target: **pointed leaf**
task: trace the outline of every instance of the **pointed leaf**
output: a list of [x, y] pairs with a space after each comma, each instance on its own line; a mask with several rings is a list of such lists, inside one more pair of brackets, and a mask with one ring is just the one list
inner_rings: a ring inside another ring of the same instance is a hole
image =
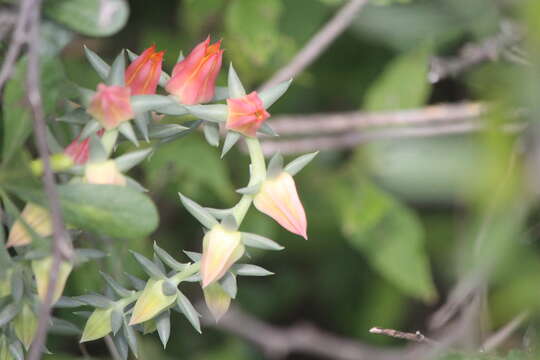
[[86, 112], [87, 111], [83, 108], [78, 108], [76, 109], [57, 118], [56, 117], [56, 121], [64, 122], [74, 124], [81, 125], [85, 125], [90, 121], [92, 120], [92, 116]]
[[177, 271], [181, 271], [185, 269], [187, 265], [188, 264], [183, 264], [174, 259], [171, 255], [161, 248], [154, 241], [153, 247], [155, 254], [168, 266], [172, 269]]
[[272, 240], [262, 236], [255, 234], [242, 232], [242, 240], [245, 246], [263, 249], [266, 250], [283, 250], [284, 247]]
[[178, 193], [180, 197], [182, 203], [188, 212], [192, 215], [204, 226], [209, 229], [218, 223], [216, 219], [207, 211], [197, 203], [181, 194], [182, 193]]
[[268, 166], [267, 174], [268, 178], [273, 178], [279, 175], [283, 170], [283, 159], [282, 155], [278, 152], [270, 159]]
[[232, 98], [238, 98], [242, 97], [246, 95], [246, 92], [232, 64], [232, 62], [229, 67], [228, 78], [228, 85], [229, 97]]
[[236, 190], [236, 192], [245, 195], [253, 195], [259, 192], [260, 189], [262, 184], [260, 183], [258, 183], [256, 184], [242, 188]]
[[228, 115], [228, 109], [227, 105], [221, 104], [212, 104], [208, 105], [199, 105], [185, 106], [188, 112], [197, 117], [203, 120], [214, 122], [226, 122]]
[[237, 283], [236, 278], [234, 274], [230, 272], [227, 272], [224, 276], [219, 282], [225, 292], [233, 299], [235, 299], [237, 294]]
[[123, 123], [119, 125], [118, 129], [122, 135], [128, 139], [133, 144], [138, 147], [139, 143], [133, 128], [130, 122], [123, 122]]
[[119, 171], [124, 172], [128, 171], [140, 163], [146, 158], [153, 152], [153, 148], [148, 148], [146, 149], [140, 150], [127, 153], [119, 157], [114, 160], [117, 166]]
[[307, 165], [318, 155], [319, 151], [318, 151], [311, 153], [302, 155], [296, 158], [285, 166], [284, 170], [292, 176], [296, 175], [299, 172]]
[[110, 71], [110, 66], [98, 55], [93, 51], [89, 49], [86, 45], [83, 45], [84, 52], [86, 57], [90, 64], [101, 78], [104, 80], [106, 80]]
[[81, 141], [96, 133], [101, 127], [101, 125], [95, 120], [90, 120], [83, 128], [80, 135], [79, 140]]
[[108, 308], [112, 306], [114, 304], [112, 300], [108, 298], [98, 294], [85, 294], [87, 295], [83, 295], [75, 297], [75, 300], [91, 306], [93, 307], [100, 308]]
[[138, 357], [138, 349], [137, 340], [135, 332], [132, 327], [129, 326], [127, 322], [124, 317], [124, 319], [123, 334], [127, 341], [128, 345], [135, 357]]
[[232, 131], [228, 131], [226, 136], [225, 139], [221, 155], [222, 159], [228, 152], [237, 142], [241, 137], [241, 134], [237, 132]]
[[202, 256], [202, 254], [197, 252], [186, 251], [182, 251], [194, 262], [197, 262], [201, 260]]
[[163, 345], [164, 350], [165, 349], [169, 339], [170, 335], [170, 312], [168, 309], [156, 317], [156, 326], [158, 333], [160, 339]]
[[268, 123], [269, 122], [264, 122], [259, 129], [258, 132], [259, 133], [270, 136], [275, 137], [279, 136], [271, 127]]
[[125, 297], [129, 296], [132, 292], [121, 285], [115, 280], [112, 277], [105, 273], [100, 271], [100, 274], [111, 288], [121, 297]]
[[158, 138], [156, 139], [167, 138], [179, 134], [186, 131], [190, 130], [190, 128], [181, 125], [175, 124], [155, 124], [150, 128], [149, 133], [149, 138]]
[[267, 276], [275, 274], [259, 266], [251, 264], [235, 264], [231, 269], [233, 272], [240, 276]]
[[128, 273], [124, 273], [128, 278], [133, 286], [137, 291], [139, 291], [143, 290], [146, 285], [146, 282], [139, 278]]
[[113, 335], [116, 335], [118, 331], [119, 331], [123, 324], [123, 316], [122, 312], [118, 309], [114, 309], [111, 313], [111, 328]]
[[216, 147], [219, 146], [220, 138], [219, 130], [219, 126], [217, 123], [205, 122], [203, 126], [203, 129], [205, 138], [209, 145]]
[[191, 303], [183, 293], [178, 289], [176, 303], [179, 311], [185, 315], [188, 320], [197, 332], [201, 333], [200, 321], [199, 318], [201, 316], [195, 309]]
[[287, 90], [292, 83], [292, 79], [283, 82], [279, 84], [268, 89], [266, 89], [258, 93], [260, 99], [262, 100], [264, 108], [267, 109], [275, 103]]
[[165, 274], [161, 271], [157, 265], [156, 265], [150, 260], [144, 256], [134, 251], [130, 250], [129, 250], [135, 258], [140, 265], [142, 266], [144, 271], [152, 278], [157, 279], [161, 279], [165, 278]]
[[123, 49], [115, 59], [112, 65], [109, 73], [107, 77], [107, 84], [110, 85], [121, 86], [125, 86], [125, 55]]
[[143, 137], [145, 141], [149, 142], [149, 135], [148, 126], [151, 121], [151, 116], [149, 112], [144, 112], [135, 115], [134, 121], [137, 128]]
[[89, 156], [88, 158], [89, 162], [102, 162], [106, 160], [107, 160], [108, 156], [107, 152], [104, 147], [102, 141], [98, 138], [96, 134], [92, 134], [90, 138], [89, 147]]

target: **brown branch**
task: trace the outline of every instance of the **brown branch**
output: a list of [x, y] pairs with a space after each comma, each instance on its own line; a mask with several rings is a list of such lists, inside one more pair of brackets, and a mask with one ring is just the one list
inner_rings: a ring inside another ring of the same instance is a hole
[[208, 326], [212, 326], [236, 335], [258, 346], [269, 359], [280, 359], [295, 353], [308, 354], [335, 360], [408, 360], [407, 351], [396, 350], [376, 347], [361, 343], [353, 339], [342, 338], [317, 328], [307, 323], [302, 323], [288, 327], [280, 327], [267, 324], [244, 312], [237, 307], [232, 307], [228, 312], [217, 324], [208, 316], [203, 316], [203, 322]]
[[485, 62], [498, 60], [502, 56], [508, 60], [513, 62], [526, 63], [526, 61], [516, 54], [511, 52], [511, 48], [520, 42], [523, 37], [523, 32], [516, 28], [516, 26], [509, 23], [502, 23], [500, 33], [479, 43], [473, 43], [465, 45], [459, 52], [458, 56], [446, 58], [434, 57], [431, 62], [431, 67], [428, 76], [430, 82], [435, 83], [447, 77], [453, 77], [475, 66]]
[[[474, 121], [451, 124], [446, 124], [434, 126], [412, 127], [405, 128], [387, 129], [348, 133], [335, 136], [324, 136], [296, 139], [275, 140], [265, 139], [262, 143], [262, 148], [265, 155], [270, 155], [278, 151], [283, 154], [293, 154], [311, 152], [319, 150], [340, 150], [355, 147], [359, 145], [379, 140], [389, 139], [440, 136], [469, 133], [484, 130], [484, 124]], [[522, 131], [526, 126], [522, 124], [510, 124], [500, 129], [503, 131], [513, 133]]]
[[318, 135], [347, 132], [375, 127], [422, 125], [436, 123], [452, 123], [479, 118], [486, 110], [486, 106], [479, 103], [469, 102], [467, 103], [430, 105], [422, 108], [392, 111], [368, 112], [359, 111], [302, 115], [283, 115], [272, 118], [269, 122], [274, 130], [282, 136], [299, 135], [309, 135], [314, 134]]
[[437, 344], [437, 342], [429, 338], [424, 335], [419, 331], [412, 333], [404, 332], [393, 329], [389, 329], [377, 327], [374, 327], [369, 330], [370, 333], [375, 334], [382, 335], [414, 342], [430, 344], [431, 345]]
[[47, 141], [45, 117], [44, 115], [40, 90], [39, 35], [41, 0], [24, 0], [21, 6], [21, 17], [28, 16], [28, 58], [27, 81], [27, 94], [34, 121], [34, 134], [36, 146], [44, 167], [44, 187], [52, 217], [53, 235], [52, 253], [53, 259], [45, 299], [40, 308], [38, 327], [34, 341], [27, 358], [29, 360], [37, 360], [41, 357], [47, 335], [50, 320], [53, 296], [57, 281], [60, 264], [63, 259], [71, 259], [72, 251], [69, 236], [65, 229], [57, 190], [53, 173], [51, 169]]
[[337, 37], [347, 28], [361, 9], [367, 4], [368, 0], [350, 0], [347, 4], [342, 7], [328, 23], [316, 33], [295, 57], [285, 66], [277, 72], [266, 82], [261, 86], [261, 90], [277, 84], [288, 79], [292, 78], [301, 72], [315, 60], [330, 44]]
[[523, 323], [529, 316], [529, 312], [525, 311], [518, 315], [507, 324], [500, 329], [485, 340], [482, 346], [482, 350], [486, 352], [490, 352], [496, 349], [506, 341]]

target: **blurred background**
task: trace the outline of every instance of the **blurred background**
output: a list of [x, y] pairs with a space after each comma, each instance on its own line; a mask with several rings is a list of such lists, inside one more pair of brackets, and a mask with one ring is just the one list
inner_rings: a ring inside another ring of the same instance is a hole
[[[359, 10], [345, 30], [296, 78], [287, 94], [271, 108], [270, 123], [281, 136], [263, 142], [268, 154], [280, 150], [290, 159], [299, 154], [322, 149], [317, 159], [295, 178], [308, 218], [308, 242], [287, 232], [267, 217], [250, 210], [243, 229], [272, 238], [287, 248], [279, 253], [251, 252], [252, 260], [277, 274], [267, 278], [241, 278], [234, 310], [217, 327], [208, 322], [199, 336], [180, 315], [174, 314], [171, 339], [165, 352], [155, 334], [140, 339], [140, 359], [228, 360], [273, 358], [300, 359], [339, 358], [309, 351], [321, 340], [313, 335], [349, 340], [376, 353], [361, 358], [380, 359], [408, 342], [368, 333], [374, 326], [428, 334], [450, 341], [458, 354], [450, 359], [485, 359], [473, 354], [499, 329], [516, 324], [494, 347], [502, 359], [520, 359], [534, 349], [540, 299], [540, 256], [538, 244], [539, 143], [538, 110], [540, 4], [535, 0], [373, 0]], [[171, 71], [181, 49], [186, 53], [206, 37], [223, 40], [225, 69], [232, 60], [246, 88], [255, 90], [286, 64], [349, 1], [337, 0], [129, 0], [129, 18], [121, 31], [108, 38], [75, 36], [60, 55], [68, 79], [92, 89], [100, 81], [85, 59], [82, 45], [87, 45], [110, 62], [122, 47], [139, 53], [152, 44], [165, 51], [165, 71]], [[181, 249], [200, 251], [202, 232], [196, 221], [183, 209], [176, 195], [178, 190], [206, 206], [229, 208], [239, 196], [233, 190], [246, 184], [248, 157], [237, 146], [221, 162], [219, 149], [209, 146], [200, 132], [162, 146], [132, 175], [147, 187], [160, 212], [160, 228], [150, 239], [100, 244], [114, 254], [102, 264], [87, 263], [69, 278], [68, 296], [103, 290], [100, 268], [121, 277], [123, 271], [143, 275], [127, 252], [128, 248], [150, 255], [153, 240], [181, 260]], [[49, 359], [84, 358], [76, 337], [54, 336], [49, 346], [56, 352]], [[304, 339], [306, 349], [271, 344], [275, 333]], [[104, 342], [87, 343], [85, 351], [94, 358], [110, 357]], [[193, 285], [190, 298], [201, 298], [201, 292]], [[273, 333], [260, 332], [264, 324], [275, 326]], [[226, 71], [222, 71], [218, 85], [225, 85]], [[64, 309], [61, 315], [82, 323]], [[182, 122], [181, 118], [167, 117], [164, 122]], [[247, 315], [252, 322], [237, 322]], [[246, 339], [246, 331], [257, 339]]]

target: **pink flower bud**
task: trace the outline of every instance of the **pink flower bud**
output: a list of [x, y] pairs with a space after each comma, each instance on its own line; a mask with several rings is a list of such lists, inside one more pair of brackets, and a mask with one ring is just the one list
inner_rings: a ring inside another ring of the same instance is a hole
[[[78, 136], [64, 149], [64, 154], [68, 155], [72, 159], [75, 164], [79, 165], [83, 165], [88, 161], [89, 155], [89, 143], [90, 139], [89, 137], [81, 141], [79, 141], [80, 136]], [[97, 132], [97, 135], [101, 137], [104, 133], [104, 129], [102, 129]]]
[[123, 122], [130, 120], [134, 115], [130, 101], [131, 90], [129, 87], [115, 86], [108, 86], [102, 83], [98, 85], [97, 92], [92, 99], [89, 107], [87, 111], [100, 122], [103, 127], [107, 130], [115, 128]]
[[201, 261], [201, 265], [202, 287], [204, 288], [213, 282], [219, 280], [226, 272], [244, 253], [244, 247], [241, 241], [241, 232], [228, 230], [220, 225], [216, 225], [204, 236], [203, 243], [203, 253]]
[[221, 40], [211, 45], [210, 45], [210, 36], [206, 40], [197, 45], [185, 59], [176, 64], [173, 70], [171, 79], [166, 86], [166, 90], [177, 97], [182, 104], [191, 105], [208, 102], [214, 97], [215, 89], [215, 83], [221, 67], [223, 50], [220, 50]]
[[228, 109], [229, 112], [226, 124], [226, 128], [243, 134], [251, 137], [255, 137], [258, 130], [266, 119], [270, 117], [256, 91], [251, 92], [251, 93], [240, 98], [227, 99]]
[[129, 65], [125, 72], [126, 86], [130, 87], [132, 95], [143, 94], [155, 94], [161, 73], [164, 51], [155, 52], [156, 46], [154, 45], [148, 48]]
[[267, 179], [262, 185], [260, 190], [256, 195], [254, 199], [254, 205], [260, 211], [271, 217], [286, 229], [307, 239], [307, 223], [304, 209], [299, 199], [294, 181], [292, 176], [286, 172], [283, 172], [276, 177], [271, 179]]
[[126, 184], [126, 179], [119, 170], [114, 160], [107, 160], [107, 161], [96, 163], [90, 163], [86, 165], [85, 170], [85, 179], [88, 183], [93, 184], [105, 184], [125, 186]]

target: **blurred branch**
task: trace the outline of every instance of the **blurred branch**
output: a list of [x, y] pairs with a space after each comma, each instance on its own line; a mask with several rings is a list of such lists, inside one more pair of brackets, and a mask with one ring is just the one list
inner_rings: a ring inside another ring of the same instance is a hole
[[364, 112], [360, 111], [336, 113], [328, 113], [304, 115], [283, 115], [272, 118], [269, 122], [275, 131], [282, 136], [297, 135], [307, 135], [311, 134], [318, 135], [347, 132], [375, 127], [385, 127], [397, 125], [421, 125], [439, 123], [452, 123], [479, 118], [485, 112], [486, 108], [483, 104], [468, 102], [469, 103], [432, 105], [423, 108], [406, 110], [373, 112]]
[[295, 57], [285, 66], [277, 72], [266, 82], [260, 88], [260, 90], [267, 88], [294, 77], [308, 66], [330, 45], [332, 41], [340, 35], [350, 24], [362, 7], [367, 4], [368, 0], [350, 0], [347, 4], [342, 7], [329, 22], [324, 25], [309, 41]]
[[[308, 152], [312, 152], [318, 150], [340, 150], [355, 147], [359, 145], [378, 140], [389, 139], [421, 137], [440, 136], [469, 133], [483, 130], [485, 127], [481, 122], [475, 121], [468, 121], [454, 124], [448, 124], [429, 126], [389, 129], [365, 131], [360, 133], [356, 132], [332, 136], [322, 136], [298, 139], [284, 140], [270, 140], [266, 139], [262, 142], [262, 146], [264, 154], [269, 155], [278, 151], [282, 154], [292, 154]], [[506, 125], [500, 129], [506, 132], [513, 133], [522, 131], [527, 125], [515, 123]]]
[[437, 344], [437, 342], [429, 338], [424, 335], [419, 331], [412, 333], [404, 332], [393, 329], [387, 329], [378, 327], [374, 327], [369, 330], [370, 333], [375, 334], [387, 336], [391, 337], [420, 343], [433, 344]]
[[498, 60], [501, 56], [512, 62], [523, 64], [528, 63], [524, 56], [519, 53], [522, 51], [514, 47], [523, 39], [523, 32], [513, 24], [506, 22], [501, 24], [501, 29], [500, 33], [479, 43], [469, 43], [460, 49], [458, 56], [446, 58], [434, 57], [431, 62], [431, 67], [428, 76], [430, 82], [435, 83], [447, 77], [453, 77], [467, 70], [472, 67], [485, 62]]
[[272, 359], [280, 359], [294, 353], [310, 354], [321, 357], [337, 360], [403, 360], [407, 358], [402, 351], [370, 346], [351, 339], [342, 338], [319, 329], [312, 325], [306, 323], [302, 323], [288, 327], [279, 327], [268, 324], [244, 312], [239, 307], [231, 307], [228, 312], [217, 324], [207, 316], [202, 318], [207, 326], [212, 326], [229, 332], [247, 340], [260, 347], [266, 356]]
[[71, 258], [72, 251], [68, 233], [66, 232], [60, 207], [60, 203], [53, 173], [51, 169], [48, 149], [45, 118], [40, 90], [40, 69], [39, 48], [40, 38], [39, 34], [40, 20], [41, 0], [24, 0], [21, 4], [20, 18], [27, 18], [28, 36], [27, 40], [28, 44], [27, 94], [34, 121], [34, 135], [37, 149], [44, 166], [44, 176], [43, 180], [52, 220], [53, 231], [52, 255], [53, 259], [45, 299], [39, 310], [39, 321], [32, 347], [28, 355], [27, 360], [38, 360], [41, 356], [44, 347], [49, 325], [54, 291], [55, 291], [61, 260]]
[[526, 311], [519, 314], [507, 324], [492, 335], [483, 343], [482, 348], [485, 352], [490, 352], [496, 349], [506, 341], [523, 323], [529, 316], [529, 312]]

